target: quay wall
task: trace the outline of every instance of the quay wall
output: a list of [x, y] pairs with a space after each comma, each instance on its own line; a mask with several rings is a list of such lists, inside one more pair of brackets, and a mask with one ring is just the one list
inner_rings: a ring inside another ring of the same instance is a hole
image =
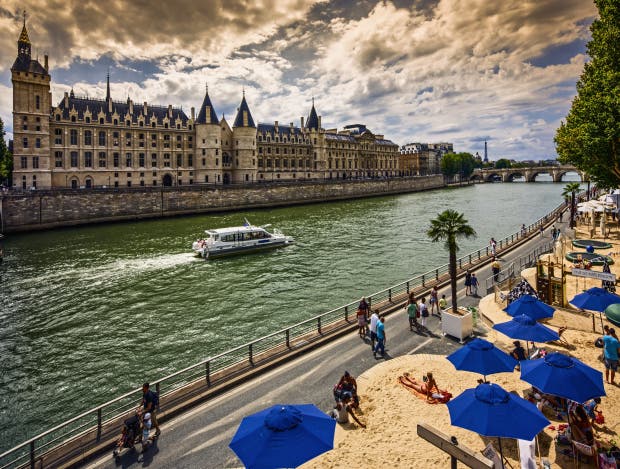
[[283, 183], [269, 183], [245, 186], [202, 186], [143, 188], [87, 189], [0, 193], [0, 231], [5, 233], [46, 229], [77, 225], [213, 212], [230, 211], [332, 201], [413, 192], [445, 187], [443, 175], [377, 180], [330, 181]]

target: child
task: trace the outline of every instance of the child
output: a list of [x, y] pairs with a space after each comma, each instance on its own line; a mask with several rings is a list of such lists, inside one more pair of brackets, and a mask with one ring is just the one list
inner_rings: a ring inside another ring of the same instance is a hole
[[147, 412], [143, 415], [142, 430], [142, 443], [143, 451], [145, 451], [148, 446], [149, 442], [149, 436], [152, 424], [151, 419], [151, 414]]

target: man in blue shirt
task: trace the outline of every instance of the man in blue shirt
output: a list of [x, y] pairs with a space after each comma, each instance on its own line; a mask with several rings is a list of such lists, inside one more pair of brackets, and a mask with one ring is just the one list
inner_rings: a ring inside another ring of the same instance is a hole
[[384, 328], [385, 316], [382, 316], [377, 323], [377, 329], [376, 333], [377, 337], [377, 343], [373, 351], [373, 355], [376, 359], [377, 352], [381, 349], [381, 356], [384, 357], [385, 353], [385, 348], [386, 336]]
[[[618, 365], [618, 352], [620, 348], [620, 343], [616, 337], [614, 328], [610, 328], [607, 334], [603, 336], [604, 350], [605, 377], [607, 383], [616, 384], [614, 380]], [[611, 371], [611, 377], [610, 374], [610, 369]]]

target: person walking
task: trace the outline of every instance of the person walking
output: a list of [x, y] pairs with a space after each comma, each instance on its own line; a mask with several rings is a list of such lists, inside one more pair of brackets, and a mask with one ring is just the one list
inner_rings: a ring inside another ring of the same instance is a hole
[[499, 275], [501, 268], [499, 261], [494, 257], [493, 262], [491, 266], [494, 282], [499, 282]]
[[419, 312], [420, 310], [421, 322], [422, 328], [427, 329], [426, 322], [427, 324], [427, 319], [429, 316], [428, 308], [426, 304], [426, 300], [423, 296], [423, 298], [421, 298], [420, 303], [418, 306]]
[[496, 255], [496, 250], [497, 244], [494, 238], [492, 237], [490, 241], [490, 248], [491, 254], [494, 258]]
[[475, 273], [472, 273], [471, 280], [471, 288], [472, 296], [477, 297], [478, 295], [478, 278], [477, 278]]
[[374, 351], [375, 342], [377, 338], [377, 326], [379, 319], [379, 317], [376, 311], [373, 311], [370, 320], [370, 325], [369, 327], [370, 331], [371, 349], [373, 349]]
[[526, 236], [527, 232], [527, 230], [525, 224], [522, 224], [521, 231], [521, 236], [524, 237]]
[[438, 291], [437, 286], [435, 286], [431, 289], [430, 296], [430, 314], [433, 315], [433, 312], [436, 308], [438, 315], [439, 313], [438, 298]]
[[471, 283], [471, 279], [472, 275], [470, 271], [468, 270], [467, 269], [465, 276], [465, 292], [466, 296], [467, 296], [472, 293]]
[[157, 415], [159, 400], [159, 396], [154, 392], [150, 390], [150, 384], [147, 382], [145, 382], [142, 388], [143, 392], [143, 396], [141, 404], [144, 413], [150, 413], [150, 417], [152, 426], [156, 429], [155, 437], [159, 436], [161, 432], [158, 423], [157, 419]]
[[385, 332], [385, 315], [383, 315], [377, 323], [377, 329], [376, 333], [377, 337], [377, 343], [373, 350], [373, 355], [376, 359], [377, 353], [381, 349], [381, 353], [382, 359], [385, 355], [386, 333]]
[[620, 343], [615, 335], [615, 331], [613, 328], [609, 328], [607, 334], [603, 336], [605, 375], [606, 382], [614, 385], [616, 384], [614, 379], [618, 366]]
[[411, 296], [408, 301], [407, 311], [410, 329], [410, 331], [413, 331], [415, 326], [416, 331], [419, 327], [417, 321], [418, 310], [416, 302], [415, 297]]
[[540, 233], [541, 239], [544, 235], [544, 226], [541, 222], [540, 229]]

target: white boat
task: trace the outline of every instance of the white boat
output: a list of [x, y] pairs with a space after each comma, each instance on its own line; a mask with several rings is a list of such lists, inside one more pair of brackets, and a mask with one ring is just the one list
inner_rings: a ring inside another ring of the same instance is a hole
[[271, 225], [257, 226], [251, 225], [246, 218], [244, 226], [242, 226], [205, 230], [206, 237], [195, 241], [192, 245], [192, 249], [197, 255], [206, 259], [217, 257], [231, 255], [246, 252], [263, 250], [286, 246], [294, 242], [293, 238], [285, 235], [275, 228], [270, 232], [265, 229]]

